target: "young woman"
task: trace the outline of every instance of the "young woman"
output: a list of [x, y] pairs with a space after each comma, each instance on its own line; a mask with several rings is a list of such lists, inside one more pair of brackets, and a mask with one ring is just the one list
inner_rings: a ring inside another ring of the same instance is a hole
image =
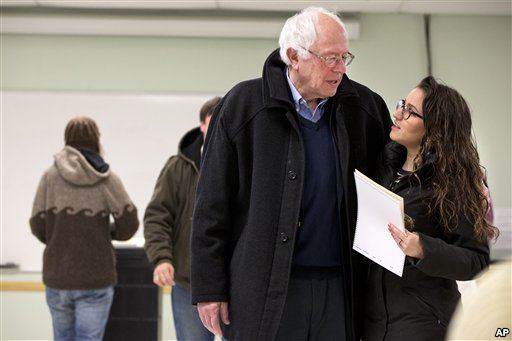
[[394, 123], [389, 137], [393, 140], [387, 147], [386, 164], [383, 170], [383, 184], [404, 198], [405, 214], [411, 218], [410, 231], [402, 232], [392, 225], [388, 225], [389, 232], [406, 256], [403, 276], [399, 277], [374, 263], [370, 267], [369, 285], [366, 305], [365, 334], [364, 340], [444, 340], [447, 326], [460, 297], [455, 280], [470, 280], [489, 264], [488, 240], [497, 236], [498, 231], [486, 218], [488, 206], [484, 192], [483, 177], [476, 148], [472, 139], [470, 111], [463, 97], [455, 90], [439, 83], [432, 77], [426, 77], [409, 94], [406, 99], [399, 102], [393, 115]]
[[[102, 340], [113, 297], [113, 286], [116, 282], [115, 257], [111, 239], [124, 240], [131, 238], [138, 228], [137, 211], [125, 190], [119, 178], [113, 173], [100, 155], [99, 131], [95, 121], [86, 117], [76, 117], [68, 123], [65, 132], [65, 148], [56, 154], [54, 163], [43, 175], [37, 190], [30, 222], [32, 233], [46, 245], [43, 258], [43, 281], [46, 286], [46, 298], [51, 313], [55, 340]], [[112, 214], [114, 223], [109, 223]]]

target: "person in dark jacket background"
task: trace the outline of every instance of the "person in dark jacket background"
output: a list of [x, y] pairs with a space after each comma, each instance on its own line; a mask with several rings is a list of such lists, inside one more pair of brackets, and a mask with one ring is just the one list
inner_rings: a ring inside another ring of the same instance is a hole
[[341, 21], [335, 14], [320, 8], [308, 8], [287, 20], [280, 35], [280, 50], [271, 53], [264, 65], [262, 78], [243, 82], [235, 86], [223, 99], [215, 111], [206, 141], [193, 218], [191, 274], [192, 300], [197, 305], [203, 324], [211, 331], [233, 340], [355, 340], [359, 338], [362, 321], [361, 284], [366, 269], [364, 260], [351, 251], [356, 215], [356, 203], [353, 174], [355, 167], [370, 176], [374, 176], [383, 148], [388, 141], [391, 122], [385, 103], [379, 95], [362, 85], [350, 80], [344, 72], [354, 57], [349, 51], [347, 33]]
[[[65, 131], [65, 148], [54, 156], [55, 162], [42, 176], [35, 198], [30, 223], [32, 232], [40, 241], [46, 245], [43, 258], [43, 281], [46, 287], [46, 298], [51, 313], [55, 340], [101, 340], [103, 336], [113, 298], [114, 286], [117, 280], [114, 251], [111, 240], [128, 240], [134, 235], [138, 227], [137, 211], [118, 176], [112, 172], [101, 156], [100, 133], [95, 121], [87, 117], [76, 117], [67, 124]], [[114, 222], [110, 224], [110, 216], [113, 216]]]
[[403, 233], [390, 223], [388, 230], [407, 257], [401, 278], [372, 262], [370, 268], [364, 336], [364, 340], [444, 340], [449, 321], [460, 298], [456, 280], [470, 280], [489, 264], [489, 252], [488, 241], [498, 235], [498, 231], [487, 218], [488, 204], [477, 150], [472, 139], [470, 110], [462, 96], [452, 88], [438, 83], [433, 77], [427, 77], [399, 103], [393, 115], [394, 123], [390, 136], [392, 140], [386, 149], [386, 163], [382, 183], [404, 198], [405, 213], [412, 219], [412, 227]]
[[214, 97], [203, 104], [200, 110], [200, 126], [186, 133], [179, 143], [178, 154], [169, 158], [158, 178], [152, 198], [146, 209], [144, 217], [144, 226], [145, 248], [148, 258], [155, 267], [153, 283], [161, 287], [173, 285], [171, 295], [173, 316], [177, 340], [213, 340], [214, 336], [202, 324], [197, 311], [191, 303], [190, 290], [190, 239], [191, 221], [194, 203], [196, 186], [199, 175], [201, 152], [213, 109], [220, 102], [220, 97]]

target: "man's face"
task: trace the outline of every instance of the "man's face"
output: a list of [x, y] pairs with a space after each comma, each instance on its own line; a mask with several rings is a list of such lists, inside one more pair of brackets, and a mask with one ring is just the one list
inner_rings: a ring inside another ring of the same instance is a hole
[[327, 67], [319, 57], [341, 56], [348, 51], [348, 40], [345, 38], [343, 30], [334, 20], [327, 16], [320, 14], [316, 27], [317, 31], [317, 39], [313, 45], [308, 49], [318, 56], [311, 54], [308, 59], [302, 59], [297, 56], [297, 53], [293, 53], [289, 56], [292, 63], [290, 71], [291, 78], [295, 86], [304, 99], [308, 101], [320, 98], [325, 98], [334, 96], [346, 70], [345, 64], [341, 60], [335, 67]]

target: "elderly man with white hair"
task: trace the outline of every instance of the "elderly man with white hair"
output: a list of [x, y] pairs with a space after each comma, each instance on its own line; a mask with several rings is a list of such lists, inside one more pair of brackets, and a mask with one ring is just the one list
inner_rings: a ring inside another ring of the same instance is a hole
[[265, 62], [262, 78], [243, 82], [235, 86], [222, 100], [213, 116], [203, 155], [202, 173], [198, 185], [193, 221], [192, 242], [192, 302], [197, 305], [202, 322], [212, 332], [230, 340], [357, 340], [360, 336], [363, 281], [367, 263], [351, 250], [357, 212], [353, 172], [355, 167], [371, 177], [375, 176], [391, 125], [389, 113], [381, 97], [366, 87], [349, 79], [345, 71], [355, 57], [349, 50], [346, 28], [336, 14], [322, 8], [310, 7], [288, 19], [283, 28], [279, 39], [280, 49], [273, 52]]

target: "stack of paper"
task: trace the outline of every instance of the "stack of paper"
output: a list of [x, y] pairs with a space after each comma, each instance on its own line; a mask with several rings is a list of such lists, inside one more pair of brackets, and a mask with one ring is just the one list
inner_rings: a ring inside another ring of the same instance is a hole
[[388, 223], [391, 223], [404, 232], [404, 219], [403, 198], [390, 191], [376, 183], [357, 170], [355, 170], [354, 174], [357, 191], [358, 209], [358, 213], [356, 229], [354, 240], [353, 249], [385, 268], [401, 277], [405, 259], [405, 255], [391, 235], [388, 229]]

